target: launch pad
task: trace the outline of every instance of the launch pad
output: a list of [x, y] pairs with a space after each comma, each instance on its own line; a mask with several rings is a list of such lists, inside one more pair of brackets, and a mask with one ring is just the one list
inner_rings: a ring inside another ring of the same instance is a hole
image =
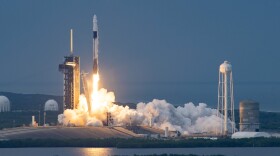
[[[64, 73], [64, 110], [63, 114], [58, 115], [58, 121], [60, 125], [76, 127], [77, 126], [89, 126], [110, 127], [114, 130], [116, 125], [128, 125], [133, 126], [130, 130], [134, 133], [138, 131], [138, 129], [132, 128], [136, 125], [148, 125], [152, 127], [154, 120], [161, 125], [154, 124], [155, 127], [165, 129], [165, 136], [166, 138], [170, 135], [167, 133], [169, 128], [176, 131], [174, 136], [179, 136], [183, 133], [190, 131], [197, 131], [197, 136], [204, 136], [204, 129], [199, 125], [206, 123], [204, 119], [193, 124], [188, 122], [191, 118], [195, 118], [191, 115], [185, 115], [193, 113], [182, 113], [182, 108], [185, 111], [189, 111], [187, 105], [194, 105], [191, 103], [177, 109], [173, 106], [164, 100], [159, 100], [155, 99], [151, 102], [147, 104], [143, 104], [139, 103], [140, 106], [137, 105], [137, 109], [130, 109], [128, 106], [122, 107], [115, 105], [115, 96], [113, 92], [109, 92], [103, 88], [99, 88], [99, 77], [98, 54], [99, 37], [96, 14], [93, 17], [93, 35], [92, 37], [93, 41], [92, 46], [93, 53], [92, 66], [93, 64], [92, 72], [89, 77], [91, 79], [87, 79], [85, 72], [80, 73], [80, 61], [79, 57], [73, 55], [73, 35], [71, 29], [70, 46], [70, 56], [66, 56], [64, 63], [59, 65], [59, 70]], [[220, 72], [225, 76], [221, 78], [224, 82], [219, 82], [219, 86], [223, 86], [221, 88], [222, 95], [217, 95], [222, 103], [219, 102], [218, 111], [212, 112], [211, 119], [211, 121], [223, 123], [223, 129], [215, 127], [215, 123], [207, 127], [208, 130], [206, 135], [209, 135], [208, 132], [213, 133], [213, 132], [218, 133], [218, 130], [221, 129], [220, 134], [227, 136], [229, 132], [228, 121], [228, 110], [234, 111], [233, 94], [233, 87], [232, 83], [228, 84], [229, 74], [232, 79], [231, 70], [231, 66], [228, 61], [221, 65]], [[230, 113], [234, 117], [230, 118], [232, 124], [230, 133], [235, 133], [234, 114]], [[154, 108], [167, 108], [162, 110], [162, 114], [166, 114], [167, 116], [155, 113]], [[80, 95], [80, 75], [82, 81], [84, 93]], [[174, 120], [168, 121], [169, 119], [174, 117], [179, 122], [174, 122], [175, 126], [169, 124]], [[199, 107], [205, 108], [206, 104], [199, 104]], [[224, 116], [224, 120], [220, 120], [222, 116]], [[200, 127], [198, 130], [193, 127]], [[171, 112], [177, 110], [177, 112], [171, 113]], [[197, 107], [191, 107], [195, 109]]]
[[[93, 138], [97, 139], [110, 138], [140, 138], [144, 136], [143, 134], [139, 134], [134, 132], [130, 130], [125, 127], [118, 126], [112, 127], [105, 127], [107, 126], [99, 127], [67, 127], [55, 126], [51, 126], [49, 127], [24, 127], [14, 128], [2, 130], [0, 132], [0, 139], [4, 140], [15, 139], [79, 139], [83, 139]], [[154, 134], [162, 135], [163, 133], [164, 132], [157, 129], [147, 128], [143, 126], [139, 126], [138, 128], [137, 126], [133, 129], [137, 128], [139, 133], [145, 133], [145, 135]]]

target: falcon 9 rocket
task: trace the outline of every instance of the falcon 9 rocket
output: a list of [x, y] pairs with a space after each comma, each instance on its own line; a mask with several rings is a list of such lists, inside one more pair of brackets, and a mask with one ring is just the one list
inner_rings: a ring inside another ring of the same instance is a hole
[[98, 72], [98, 47], [99, 41], [98, 32], [97, 17], [95, 14], [93, 17], [93, 74], [97, 74]]

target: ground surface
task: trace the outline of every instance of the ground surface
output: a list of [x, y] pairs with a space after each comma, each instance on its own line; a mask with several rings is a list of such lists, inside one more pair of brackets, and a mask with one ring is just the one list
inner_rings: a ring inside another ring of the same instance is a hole
[[88, 138], [94, 138], [98, 139], [107, 138], [127, 138], [138, 137], [138, 135], [128, 130], [121, 127], [116, 127], [112, 128], [106, 127], [57, 127], [53, 126], [55, 127], [21, 127], [17, 128], [5, 129], [0, 131], [0, 138], [3, 139], [25, 139], [29, 138], [36, 139], [70, 139], [81, 138], [79, 139]]

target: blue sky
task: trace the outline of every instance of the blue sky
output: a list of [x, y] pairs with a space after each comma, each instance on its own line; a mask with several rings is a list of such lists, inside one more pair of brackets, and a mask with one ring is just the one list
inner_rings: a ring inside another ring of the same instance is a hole
[[104, 0], [94, 1], [78, 1], [74, 0], [64, 1], [51, 0], [45, 1], [0, 0], [0, 64], [1, 68], [0, 85], [0, 90], [24, 93], [38, 93], [62, 95], [62, 74], [58, 72], [58, 64], [62, 62], [64, 56], [69, 54], [69, 29], [74, 28], [74, 54], [81, 56], [81, 69], [85, 71], [91, 71], [92, 63], [92, 14], [97, 14], [99, 27], [100, 43], [100, 52], [99, 57], [102, 85], [109, 90], [115, 92], [117, 101], [130, 102], [150, 101], [154, 98], [164, 99], [173, 104], [179, 105], [188, 102], [204, 102], [215, 108], [217, 102], [218, 66], [226, 59], [233, 64], [234, 89], [236, 106], [241, 99], [251, 99], [259, 101], [263, 110], [280, 111], [280, 61], [280, 1], [227, 1], [217, 0], [209, 1], [149, 0], [137, 1], [131, 0], [109, 1]]

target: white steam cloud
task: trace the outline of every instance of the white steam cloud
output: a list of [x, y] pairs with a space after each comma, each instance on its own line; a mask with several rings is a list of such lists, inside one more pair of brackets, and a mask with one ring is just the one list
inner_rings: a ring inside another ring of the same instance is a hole
[[110, 112], [114, 120], [114, 125], [130, 125], [128, 124], [137, 125], [149, 125], [150, 119], [152, 120], [152, 127], [163, 129], [167, 127], [172, 131], [179, 131], [184, 134], [193, 133], [201, 133], [205, 132], [210, 133], [215, 133], [221, 129], [221, 125], [222, 119], [216, 116], [216, 109], [212, 109], [208, 107], [205, 103], [199, 103], [197, 106], [192, 103], [187, 103], [182, 106], [176, 108], [171, 104], [163, 100], [154, 99], [150, 102], [146, 103], [138, 103], [136, 109], [131, 109], [127, 106], [120, 106], [112, 103], [115, 101], [115, 96], [113, 92], [109, 92], [105, 89], [100, 89], [98, 94], [105, 101], [101, 101], [102, 104], [97, 107], [89, 113], [88, 112], [85, 97], [81, 94], [80, 99], [79, 108], [74, 110], [66, 109], [64, 113], [59, 115], [58, 118], [59, 123], [66, 125], [85, 126], [102, 126], [103, 122], [101, 121], [106, 121], [106, 113]]

